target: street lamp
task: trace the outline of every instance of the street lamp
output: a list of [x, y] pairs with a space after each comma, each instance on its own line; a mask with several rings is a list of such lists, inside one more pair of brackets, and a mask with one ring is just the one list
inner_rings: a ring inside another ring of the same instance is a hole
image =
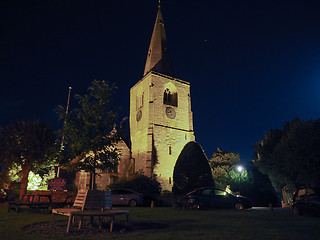
[[244, 169], [244, 167], [240, 165], [238, 165], [237, 164], [236, 169], [239, 173], [242, 173]]

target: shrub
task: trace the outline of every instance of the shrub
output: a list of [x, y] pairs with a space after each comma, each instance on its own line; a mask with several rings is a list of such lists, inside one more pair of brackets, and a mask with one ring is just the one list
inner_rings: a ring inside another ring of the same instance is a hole
[[185, 194], [197, 188], [203, 187], [214, 186], [214, 182], [212, 177], [211, 170], [209, 165], [208, 160], [202, 148], [198, 143], [194, 142], [190, 142], [185, 145], [179, 156], [174, 169], [173, 182], [174, 180], [173, 192], [180, 194]]
[[152, 198], [160, 194], [161, 190], [161, 187], [159, 182], [144, 175], [139, 175], [132, 179], [133, 180], [128, 180], [120, 181], [117, 183], [112, 184], [108, 187], [113, 188], [127, 188], [143, 194], [145, 197], [149, 197]]

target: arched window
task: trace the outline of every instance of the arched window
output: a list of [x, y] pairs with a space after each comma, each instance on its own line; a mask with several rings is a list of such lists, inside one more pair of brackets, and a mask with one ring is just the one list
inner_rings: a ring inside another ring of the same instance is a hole
[[136, 97], [136, 110], [137, 110], [143, 107], [144, 103], [144, 91], [142, 94], [138, 94]]
[[163, 103], [167, 105], [169, 105], [177, 107], [178, 105], [178, 99], [177, 92], [175, 87], [172, 83], [168, 83], [165, 87], [163, 99]]

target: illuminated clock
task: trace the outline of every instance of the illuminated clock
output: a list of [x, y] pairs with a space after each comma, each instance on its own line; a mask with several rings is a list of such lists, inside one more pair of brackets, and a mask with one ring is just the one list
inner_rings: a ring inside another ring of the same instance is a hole
[[174, 119], [176, 115], [176, 114], [175, 110], [171, 107], [167, 107], [166, 110], [166, 116], [171, 119]]
[[142, 112], [140, 109], [137, 113], [136, 118], [137, 121], [140, 121], [142, 117]]

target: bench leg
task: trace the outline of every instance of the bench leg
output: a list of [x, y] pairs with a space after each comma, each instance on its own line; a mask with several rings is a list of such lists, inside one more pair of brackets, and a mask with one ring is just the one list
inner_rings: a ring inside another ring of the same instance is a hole
[[83, 218], [83, 216], [81, 216], [81, 218], [79, 222], [78, 230], [80, 230], [82, 226]]
[[99, 216], [98, 222], [99, 226], [99, 230], [101, 230], [103, 221], [103, 216]]
[[114, 231], [113, 230], [114, 223], [115, 219], [115, 216], [113, 215], [109, 217], [111, 218], [110, 226], [110, 232]]
[[74, 218], [71, 213], [69, 216], [67, 227], [66, 233], [69, 233], [72, 219]]

